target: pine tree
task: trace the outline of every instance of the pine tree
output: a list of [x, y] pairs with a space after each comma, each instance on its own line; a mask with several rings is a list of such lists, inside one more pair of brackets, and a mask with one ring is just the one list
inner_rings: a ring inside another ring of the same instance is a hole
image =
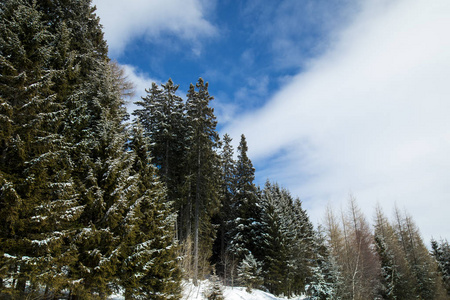
[[278, 185], [272, 185], [267, 181], [262, 197], [263, 213], [263, 223], [265, 228], [264, 233], [265, 240], [264, 251], [264, 285], [273, 294], [280, 295], [287, 291], [288, 283], [288, 277], [291, 271], [288, 267], [289, 261], [289, 247], [292, 247], [290, 236], [287, 236], [286, 228], [283, 228], [284, 222], [283, 218], [287, 216], [282, 215], [281, 206], [282, 198], [281, 200], [280, 190]]
[[[219, 200], [218, 189], [220, 181], [219, 162], [219, 157], [216, 151], [218, 147], [219, 138], [216, 128], [217, 123], [214, 111], [209, 105], [213, 97], [209, 95], [208, 88], [208, 83], [206, 83], [200, 77], [195, 87], [192, 83], [188, 92], [186, 105], [189, 142], [188, 163], [190, 189], [188, 189], [188, 201], [192, 201], [193, 207], [193, 242], [194, 246], [193, 253], [193, 276], [194, 284], [197, 284], [198, 274], [200, 267], [205, 274], [209, 265], [208, 260], [211, 255], [212, 245], [214, 239], [215, 231], [211, 223], [211, 216], [215, 214], [219, 206]], [[188, 203], [187, 207], [190, 208], [191, 204]]]

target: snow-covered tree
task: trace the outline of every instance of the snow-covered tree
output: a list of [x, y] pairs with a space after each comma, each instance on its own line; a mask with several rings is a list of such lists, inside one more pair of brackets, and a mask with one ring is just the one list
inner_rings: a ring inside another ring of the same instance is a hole
[[321, 226], [314, 235], [314, 245], [312, 249], [314, 253], [314, 262], [311, 268], [310, 276], [307, 280], [306, 293], [311, 299], [317, 300], [336, 299], [337, 291], [337, 283], [339, 280], [340, 275], [335, 263], [333, 261], [325, 242], [325, 237]]
[[242, 284], [246, 287], [248, 292], [251, 292], [253, 288], [258, 288], [262, 285], [263, 281], [261, 263], [255, 259], [255, 258], [251, 252], [246, 254], [244, 258], [238, 266], [237, 270], [238, 278], [241, 284]]
[[230, 230], [228, 233], [229, 237], [228, 252], [238, 263], [250, 252], [254, 255], [259, 258], [262, 254], [259, 247], [262, 243], [261, 238], [261, 208], [259, 204], [258, 192], [256, 187], [253, 182], [255, 170], [247, 154], [248, 148], [245, 136], [241, 134], [241, 140], [238, 149], [238, 155], [236, 163], [235, 186], [234, 196], [232, 200], [229, 226]]
[[450, 295], [450, 246], [447, 240], [442, 240], [439, 242], [433, 239], [431, 242], [432, 250], [432, 254], [436, 260], [438, 264], [439, 270], [442, 276], [445, 287], [447, 291], [447, 295]]
[[55, 68], [52, 63], [56, 42], [55, 30], [46, 22], [46, 14], [36, 2], [31, 1], [9, 0], [0, 3], [0, 124], [1, 128], [0, 139], [0, 180], [2, 184], [0, 199], [0, 215], [3, 219], [0, 239], [2, 254], [0, 261], [5, 277], [14, 283], [11, 287], [16, 289], [18, 293], [23, 293], [28, 281], [33, 290], [43, 286], [48, 293], [51, 287], [60, 287], [66, 283], [67, 275], [64, 271], [64, 266], [74, 261], [73, 254], [66, 244], [67, 230], [80, 214], [81, 208], [75, 201], [76, 194], [71, 176], [72, 165], [69, 146], [61, 132], [65, 112], [63, 104], [57, 96], [55, 85], [55, 77], [64, 70]]
[[433, 258], [424, 244], [419, 231], [411, 216], [407, 214], [401, 214], [397, 207], [395, 210], [395, 227], [394, 225], [395, 232], [403, 250], [404, 255], [409, 265], [415, 280], [415, 292], [416, 296], [425, 299], [445, 299], [446, 292], [442, 282], [442, 278], [439, 274], [437, 262]]
[[384, 215], [380, 207], [377, 207], [375, 229], [375, 239], [377, 252], [380, 258], [381, 266], [381, 293], [385, 299], [405, 299], [412, 294], [415, 288], [415, 281], [410, 268], [393, 227]]
[[125, 299], [178, 299], [180, 295], [180, 282], [181, 274], [178, 264], [176, 251], [177, 247], [174, 237], [175, 216], [173, 212], [172, 203], [167, 201], [165, 190], [156, 175], [156, 169], [151, 162], [148, 149], [148, 142], [139, 123], [133, 127], [133, 135], [130, 147], [135, 158], [133, 164], [130, 180], [135, 182], [135, 186], [131, 189], [122, 224], [123, 230], [120, 248], [120, 265], [119, 269], [120, 279], [119, 283], [125, 290]]
[[220, 202], [219, 196], [220, 178], [220, 159], [216, 149], [218, 148], [219, 136], [216, 130], [217, 121], [214, 113], [214, 109], [210, 107], [210, 102], [213, 98], [208, 91], [208, 84], [200, 77], [196, 85], [191, 84], [187, 94], [186, 109], [188, 129], [188, 152], [187, 156], [188, 180], [189, 187], [185, 194], [188, 200], [187, 209], [193, 208], [192, 215], [194, 224], [192, 228], [193, 236], [193, 274], [194, 284], [197, 284], [198, 273], [201, 268], [204, 273], [209, 265], [208, 260], [212, 253], [212, 246], [215, 236], [215, 230], [211, 223], [211, 217], [217, 212]]
[[313, 227], [306, 213], [301, 206], [299, 198], [294, 200], [288, 190], [280, 188], [278, 184], [272, 184], [267, 182], [261, 196], [263, 233], [264, 242], [261, 248], [264, 252], [263, 266], [265, 283], [265, 287], [274, 294], [287, 296], [298, 295], [304, 292], [306, 285], [311, 277], [311, 273], [316, 266], [314, 256], [314, 234]]
[[142, 108], [134, 110], [134, 114], [144, 127], [146, 135], [151, 140], [150, 148], [153, 158], [153, 162], [158, 168], [160, 177], [166, 185], [168, 189], [168, 196], [171, 201], [180, 201], [180, 187], [183, 177], [182, 167], [186, 151], [186, 128], [184, 111], [185, 107], [182, 98], [176, 95], [179, 86], [174, 84], [170, 78], [166, 84], [162, 84], [160, 89], [154, 82], [150, 90], [146, 90], [147, 96], [135, 103]]
[[225, 300], [223, 293], [223, 287], [220, 280], [218, 276], [214, 273], [210, 278], [209, 280], [209, 284], [206, 288], [203, 293], [206, 299], [211, 300]]
[[231, 144], [232, 138], [227, 134], [223, 135], [222, 150], [220, 154], [221, 164], [221, 183], [220, 196], [221, 202], [220, 209], [213, 221], [218, 227], [216, 239], [214, 243], [212, 262], [212, 264], [216, 266], [217, 273], [222, 276], [225, 283], [229, 278], [232, 262], [226, 250], [228, 248], [229, 240], [228, 231], [229, 233], [232, 217], [232, 202], [235, 191], [235, 162], [233, 158], [234, 150]]

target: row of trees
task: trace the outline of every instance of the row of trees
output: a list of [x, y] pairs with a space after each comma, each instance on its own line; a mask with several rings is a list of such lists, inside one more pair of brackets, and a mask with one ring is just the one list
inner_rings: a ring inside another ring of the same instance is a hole
[[[317, 247], [313, 227], [299, 200], [292, 197], [288, 191], [268, 182], [262, 190], [254, 184], [255, 170], [247, 154], [248, 146], [243, 134], [237, 149], [237, 160], [235, 160], [231, 137], [226, 134], [220, 142], [216, 128], [216, 118], [209, 104], [212, 99], [208, 91], [208, 84], [200, 78], [195, 86], [191, 84], [185, 101], [176, 94], [178, 87], [170, 80], [159, 87], [155, 83], [147, 92], [147, 96], [135, 104], [140, 107], [134, 113], [137, 123], [142, 124], [146, 135], [151, 142], [150, 149], [160, 176], [168, 188], [170, 201], [174, 202], [178, 217], [176, 226], [178, 239], [183, 246], [183, 267], [185, 274], [193, 279], [194, 285], [202, 277], [211, 273], [212, 266], [226, 283], [233, 285], [238, 282], [253, 286], [264, 286], [272, 292], [279, 294], [292, 295], [301, 293], [312, 275], [312, 268], [317, 266], [314, 253]], [[250, 270], [257, 273], [249, 274]]]
[[349, 201], [348, 210], [337, 217], [330, 209], [327, 213], [325, 230], [332, 260], [337, 275], [337, 279], [334, 292], [337, 297], [343, 299], [448, 299], [450, 294], [450, 285], [444, 283], [446, 258], [440, 257], [439, 249], [445, 249], [446, 242], [433, 242], [434, 250], [430, 253], [424, 244], [417, 227], [410, 216], [406, 213], [402, 214], [396, 207], [394, 214], [394, 219], [391, 223], [378, 206], [376, 212], [374, 230], [372, 231], [364, 216], [358, 207], [355, 199], [351, 196]]
[[[447, 295], [441, 276], [448, 265], [445, 261], [445, 245], [434, 242], [435, 254], [431, 255], [426, 248], [411, 218], [396, 211], [396, 225], [390, 225], [379, 208], [377, 212], [375, 231], [373, 231], [357, 206], [356, 201], [352, 196], [349, 203], [349, 212], [336, 217], [330, 209], [327, 214], [325, 230], [315, 231], [298, 199], [294, 199], [286, 190], [268, 181], [262, 190], [253, 183], [255, 170], [247, 154], [248, 148], [245, 136], [241, 136], [235, 161], [231, 137], [226, 134], [220, 142], [215, 131], [215, 118], [209, 104], [212, 98], [208, 93], [208, 85], [200, 78], [196, 86], [191, 85], [185, 102], [176, 94], [177, 88], [171, 80], [159, 87], [155, 84], [147, 92], [147, 96], [137, 103], [141, 108], [135, 112], [138, 122], [142, 123], [151, 142], [151, 151], [155, 157], [156, 166], [169, 189], [178, 214], [177, 227], [177, 236], [184, 249], [183, 269], [187, 278], [192, 278], [196, 285], [199, 278], [211, 273], [212, 267], [227, 285], [243, 284], [250, 288], [261, 287], [275, 294], [289, 296], [307, 293], [319, 299], [365, 299], [369, 298], [392, 299], [445, 299]], [[436, 262], [439, 256], [443, 262], [439, 262], [440, 272]]]
[[207, 83], [202, 79], [190, 86], [185, 100], [177, 94], [178, 86], [170, 80], [161, 86], [153, 84], [134, 112], [135, 120], [130, 125], [124, 104], [131, 87], [119, 67], [107, 58], [107, 48], [100, 25], [89, 0], [55, 0], [49, 1], [8, 0], [0, 2], [0, 219], [0, 297], [14, 299], [35, 298], [102, 299], [122, 288], [126, 299], [179, 299], [181, 278], [192, 279], [195, 284], [215, 271], [225, 283], [265, 289], [275, 294], [289, 296], [306, 293], [314, 299], [445, 299], [449, 290], [449, 247], [446, 241], [432, 243], [432, 254], [428, 253], [411, 218], [396, 212], [395, 223], [390, 223], [379, 209], [374, 233], [352, 199], [349, 212], [337, 217], [329, 210], [324, 229], [315, 230], [299, 200], [292, 197], [288, 190], [268, 181], [262, 189], [254, 184], [255, 170], [249, 157], [246, 139], [242, 134], [235, 158], [231, 137], [225, 134], [220, 140]]

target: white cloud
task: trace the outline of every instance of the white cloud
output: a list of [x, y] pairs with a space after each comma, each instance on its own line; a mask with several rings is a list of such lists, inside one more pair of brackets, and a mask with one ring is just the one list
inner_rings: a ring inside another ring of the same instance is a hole
[[[143, 36], [149, 39], [154, 39], [158, 37], [161, 32], [170, 33], [184, 39], [194, 41], [201, 36], [210, 36], [216, 33], [215, 27], [206, 20], [204, 10], [206, 6], [199, 0], [133, 0], [129, 1], [117, 0], [94, 0], [93, 3], [97, 8], [97, 13], [101, 19], [101, 23], [104, 27], [105, 37], [108, 43], [110, 51], [114, 57], [121, 54], [128, 43], [132, 42], [135, 38]], [[199, 51], [198, 45], [195, 45], [194, 50]]]
[[[257, 177], [268, 176], [301, 197], [314, 222], [319, 222], [328, 201], [338, 208], [347, 203], [348, 193], [353, 192], [369, 219], [373, 217], [375, 204], [379, 202], [388, 214], [395, 204], [408, 210], [417, 222], [427, 243], [431, 236], [450, 238], [450, 223], [447, 216], [450, 206], [450, 79], [450, 1], [399, 0], [394, 1], [366, 1], [353, 23], [335, 35], [335, 45], [324, 54], [310, 63], [306, 71], [296, 76], [285, 86], [260, 110], [243, 116], [223, 130], [236, 139], [243, 132], [247, 137], [250, 156], [256, 165], [265, 167]], [[259, 179], [264, 183], [265, 177]]]
[[127, 110], [130, 115], [138, 106], [133, 103], [141, 100], [141, 97], [145, 97], [147, 94], [144, 89], [150, 89], [153, 82], [160, 84], [160, 80], [153, 79], [149, 75], [138, 70], [134, 66], [128, 65], [120, 65], [121, 68], [123, 68], [126, 78], [128, 81], [133, 83], [134, 87], [135, 94], [132, 98], [128, 100], [127, 106]]

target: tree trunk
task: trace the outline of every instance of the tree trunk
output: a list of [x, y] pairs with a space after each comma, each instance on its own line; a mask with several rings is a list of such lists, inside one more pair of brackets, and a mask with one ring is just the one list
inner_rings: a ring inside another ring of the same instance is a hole
[[199, 149], [197, 152], [198, 156], [197, 157], [197, 170], [196, 187], [195, 210], [194, 216], [195, 220], [194, 229], [194, 285], [197, 286], [198, 282], [197, 283], [198, 277], [198, 269], [199, 255], [198, 251], [199, 245], [199, 216], [200, 196], [200, 192], [201, 162], [201, 153]]

